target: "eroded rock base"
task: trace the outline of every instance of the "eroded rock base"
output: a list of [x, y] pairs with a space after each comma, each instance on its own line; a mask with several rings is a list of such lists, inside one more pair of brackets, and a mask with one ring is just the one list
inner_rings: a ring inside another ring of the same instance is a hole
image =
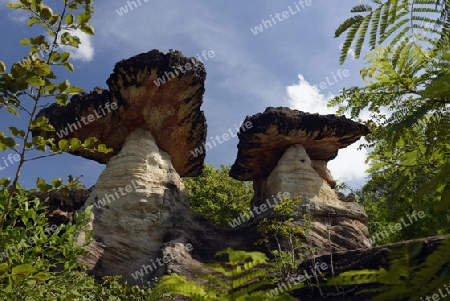
[[[161, 261], [161, 250], [164, 239], [169, 229], [173, 227], [175, 220], [180, 220], [182, 216], [188, 209], [188, 194], [178, 174], [172, 166], [170, 156], [158, 148], [153, 137], [150, 132], [140, 128], [128, 136], [122, 150], [110, 160], [106, 168], [101, 174], [84, 207], [93, 205], [90, 227], [93, 231], [92, 241], [87, 248], [91, 253], [83, 259], [90, 269], [95, 269], [97, 277], [108, 275], [123, 275], [123, 279], [133, 283], [142, 282], [132, 275], [137, 271], [144, 270], [144, 277], [150, 279], [157, 271], [165, 268], [164, 264], [160, 264], [157, 260]], [[80, 245], [84, 240], [84, 233], [78, 239]], [[155, 261], [156, 268], [150, 269]]]

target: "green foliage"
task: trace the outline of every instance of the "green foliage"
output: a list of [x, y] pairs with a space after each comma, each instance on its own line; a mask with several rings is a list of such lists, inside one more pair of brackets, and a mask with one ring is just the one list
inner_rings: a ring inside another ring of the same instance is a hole
[[[424, 0], [419, 1], [413, 0], [388, 0], [384, 2], [380, 0], [374, 0], [375, 8], [367, 4], [361, 4], [356, 6], [351, 9], [351, 13], [357, 13], [357, 15], [349, 18], [342, 23], [335, 32], [335, 37], [338, 37], [346, 31], [347, 33], [341, 52], [340, 63], [343, 63], [352, 44], [355, 44], [355, 57], [359, 58], [364, 43], [368, 34], [370, 48], [373, 49], [378, 45], [380, 45], [389, 40], [388, 47], [397, 57], [404, 47], [410, 47], [413, 45], [423, 51], [422, 45], [434, 48], [434, 46], [442, 44], [450, 26], [447, 19], [445, 10], [448, 10], [448, 1]], [[441, 35], [441, 39], [437, 38]]]
[[437, 293], [440, 289], [444, 292], [444, 285], [448, 284], [450, 280], [450, 254], [448, 251], [450, 248], [450, 239], [448, 238], [430, 255], [426, 259], [423, 263], [417, 265], [417, 256], [422, 249], [421, 243], [415, 243], [405, 244], [401, 249], [391, 252], [389, 262], [389, 269], [350, 271], [344, 272], [328, 281], [328, 285], [342, 285], [381, 284], [375, 288], [362, 290], [357, 293], [361, 294], [366, 293], [376, 294], [371, 300], [403, 300], [402, 298], [409, 297], [409, 300], [422, 300], [427, 295], [432, 295]]
[[[158, 296], [162, 293], [169, 292], [174, 295], [182, 295], [191, 298], [191, 300], [228, 300], [241, 301], [253, 300], [257, 301], [262, 300], [266, 300], [270, 289], [264, 289], [264, 287], [272, 283], [268, 280], [268, 271], [265, 266], [270, 265], [267, 258], [263, 253], [257, 252], [234, 251], [230, 247], [227, 250], [217, 253], [217, 256], [224, 255], [228, 255], [229, 259], [226, 264], [215, 264], [208, 267], [215, 272], [206, 272], [195, 279], [198, 281], [205, 280], [208, 282], [201, 284], [197, 284], [192, 281], [188, 281], [186, 277], [175, 274], [163, 276], [158, 284], [155, 288], [152, 293]], [[284, 292], [278, 295], [273, 297], [273, 300], [293, 300], [288, 293]], [[303, 284], [298, 284], [290, 289], [300, 288]], [[152, 300], [156, 300], [156, 298], [152, 296]]]
[[[381, 231], [388, 225], [405, 217], [408, 212], [423, 210], [426, 216], [382, 242], [389, 242], [419, 237], [449, 233], [450, 179], [450, 142], [449, 85], [450, 45], [449, 34], [449, 3], [445, 1], [401, 1], [391, 0], [384, 3], [376, 2], [379, 6], [376, 10], [366, 7], [360, 7], [359, 12], [368, 12], [367, 16], [348, 21], [337, 30], [336, 36], [347, 30], [347, 37], [341, 57], [342, 62], [359, 28], [360, 34], [356, 44], [357, 56], [364, 39], [363, 22], [373, 22], [369, 45], [373, 48], [388, 38], [392, 38], [387, 47], [375, 49], [366, 56], [367, 66], [360, 71], [368, 86], [344, 89], [329, 105], [340, 105], [338, 114], [350, 110], [352, 118], [360, 116], [364, 109], [370, 111], [372, 120], [366, 122], [372, 133], [366, 137], [366, 146], [372, 149], [368, 159], [370, 163], [370, 175], [368, 183], [357, 194], [358, 200], [363, 204], [369, 215], [371, 234]], [[407, 243], [401, 251], [390, 254], [389, 269], [352, 271], [345, 272], [329, 282], [330, 285], [382, 284], [376, 288], [362, 291], [379, 294], [372, 300], [402, 300], [407, 297], [411, 300], [420, 300], [428, 294], [434, 294], [450, 281], [449, 260], [450, 240], [448, 239], [422, 263], [417, 264], [417, 255], [422, 247]], [[428, 38], [417, 30], [432, 34]]]
[[[92, 284], [89, 294], [90, 297], [86, 299], [91, 301], [102, 300], [109, 300], [113, 301], [126, 300], [141, 301], [150, 300], [150, 296], [152, 289], [152, 285], [149, 283], [145, 286], [142, 289], [135, 285], [131, 287], [127, 282], [123, 283], [118, 283], [122, 276], [104, 276], [102, 284]], [[164, 297], [163, 294], [158, 297]]]
[[[87, 216], [89, 211], [80, 215], [76, 215], [72, 223], [58, 226], [49, 224], [46, 217], [47, 211], [45, 205], [37, 198], [33, 196], [33, 191], [27, 191], [18, 187], [11, 205], [11, 212], [0, 233], [0, 244], [2, 248], [0, 255], [0, 297], [4, 300], [22, 300], [21, 296], [30, 296], [29, 300], [56, 300], [55, 295], [70, 297], [77, 296], [78, 291], [84, 289], [83, 285], [86, 285], [85, 277], [79, 270], [78, 256], [86, 253], [83, 248], [76, 246], [75, 239], [87, 224]], [[11, 192], [3, 187], [0, 191], [0, 209], [4, 208]]]
[[[399, 220], [409, 212], [423, 210], [426, 214], [426, 219], [392, 236], [390, 241], [448, 233], [450, 177], [449, 169], [450, 163], [450, 140], [449, 87], [448, 82], [450, 61], [449, 40], [442, 37], [442, 32], [435, 44], [429, 44], [416, 42], [410, 43], [407, 36], [399, 41], [399, 46], [394, 49], [391, 45], [385, 48], [377, 48], [366, 56], [367, 66], [360, 71], [363, 78], [368, 84], [364, 87], [354, 87], [344, 90], [329, 103], [333, 106], [339, 106], [338, 114], [349, 110], [353, 118], [359, 117], [364, 110], [370, 110], [372, 120], [366, 122], [372, 133], [366, 137], [367, 144], [372, 150], [368, 158], [371, 164], [369, 181], [359, 194], [359, 198], [368, 212], [372, 232], [377, 232], [391, 222]], [[431, 5], [427, 1], [422, 5]], [[425, 49], [423, 45], [428, 45], [429, 49]], [[442, 14], [447, 12], [437, 11]]]
[[279, 274], [280, 277], [287, 278], [297, 273], [298, 267], [312, 250], [310, 248], [307, 243], [305, 243], [309, 228], [311, 227], [311, 217], [306, 214], [302, 214], [301, 202], [300, 197], [294, 200], [288, 199], [280, 199], [273, 209], [269, 216], [264, 218], [259, 222], [258, 227], [264, 237], [259, 243], [269, 244], [274, 240], [276, 243], [276, 249], [271, 251], [274, 258], [275, 269], [272, 271]]
[[0, 131], [0, 151], [11, 150], [14, 154], [16, 172], [13, 179], [0, 178], [0, 270], [0, 300], [28, 300], [32, 301], [69, 300], [147, 300], [151, 289], [118, 283], [118, 277], [106, 278], [103, 284], [96, 284], [93, 277], [87, 275], [78, 260], [79, 256], [87, 253], [76, 240], [81, 232], [87, 233], [86, 242], [92, 233], [86, 230], [90, 213], [89, 207], [81, 214], [75, 214], [72, 222], [62, 225], [50, 225], [47, 218], [48, 208], [36, 197], [36, 193], [57, 190], [68, 193], [70, 189], [79, 188], [79, 177], [69, 176], [68, 184], [59, 179], [53, 179], [51, 183], [47, 183], [41, 178], [37, 178], [36, 185], [37, 189], [26, 190], [18, 184], [21, 170], [25, 162], [45, 157], [49, 155], [35, 155], [36, 152], [51, 152], [49, 156], [80, 149], [105, 152], [111, 151], [105, 145], [93, 146], [97, 139], [91, 138], [81, 141], [75, 138], [58, 142], [38, 136], [32, 137], [31, 130], [51, 131], [55, 130], [44, 116], [36, 118], [37, 111], [45, 99], [54, 99], [59, 105], [66, 105], [70, 96], [83, 90], [72, 85], [66, 80], [58, 83], [53, 68], [61, 66], [73, 72], [73, 66], [70, 62], [70, 53], [62, 50], [61, 46], [79, 47], [80, 39], [74, 35], [74, 29], [89, 34], [94, 34], [94, 29], [88, 23], [92, 16], [93, 10], [93, 0], [61, 0], [61, 13], [56, 12], [40, 0], [21, 0], [17, 3], [7, 4], [10, 8], [23, 10], [30, 14], [28, 26], [41, 25], [49, 39], [43, 35], [22, 39], [21, 44], [30, 47], [29, 56], [8, 68], [0, 60], [0, 109], [19, 117], [24, 111], [28, 123], [26, 129], [20, 129], [14, 126], [9, 127], [10, 134]]
[[205, 163], [205, 168], [203, 172], [200, 176], [191, 178], [183, 178], [183, 181], [189, 193], [190, 206], [192, 210], [204, 216], [212, 224], [224, 226], [229, 226], [228, 222], [243, 213], [248, 213], [250, 201], [253, 196], [253, 187], [248, 183], [239, 181], [229, 177], [229, 173], [230, 167], [222, 165], [220, 171], [213, 166], [209, 166]]
[[[20, 117], [19, 111], [27, 113], [28, 125], [26, 129], [9, 128], [11, 136], [0, 130], [0, 151], [11, 150], [17, 154], [20, 159], [17, 165], [17, 171], [13, 180], [0, 179], [1, 183], [9, 184], [16, 189], [21, 169], [25, 162], [41, 158], [46, 156], [26, 156], [30, 153], [51, 151], [51, 155], [60, 154], [64, 151], [70, 151], [82, 149], [107, 152], [112, 151], [101, 144], [96, 148], [92, 147], [96, 139], [91, 137], [83, 142], [75, 138], [55, 143], [54, 139], [46, 139], [40, 136], [32, 137], [32, 130], [52, 131], [56, 130], [45, 116], [36, 117], [37, 111], [45, 98], [54, 98], [59, 105], [66, 105], [69, 95], [81, 92], [81, 88], [70, 85], [69, 81], [57, 82], [57, 78], [54, 72], [54, 67], [62, 66], [73, 71], [73, 66], [69, 61], [70, 53], [62, 50], [61, 46], [68, 46], [77, 48], [80, 44], [80, 39], [73, 34], [74, 30], [80, 30], [88, 34], [94, 34], [92, 26], [87, 23], [91, 18], [93, 11], [92, 0], [64, 0], [61, 13], [56, 13], [40, 0], [22, 0], [17, 3], [7, 5], [11, 8], [24, 11], [30, 14], [28, 26], [39, 25], [43, 27], [50, 38], [49, 40], [43, 35], [22, 39], [21, 44], [30, 47], [29, 56], [20, 62], [12, 65], [8, 74], [4, 63], [0, 63], [0, 110], [5, 109], [11, 114]], [[7, 201], [0, 219], [0, 230], [8, 216], [14, 194], [11, 193]], [[76, 12], [81, 10], [74, 23], [72, 11]], [[48, 187], [40, 180], [40, 187]], [[41, 57], [35, 54], [39, 52], [45, 55]]]

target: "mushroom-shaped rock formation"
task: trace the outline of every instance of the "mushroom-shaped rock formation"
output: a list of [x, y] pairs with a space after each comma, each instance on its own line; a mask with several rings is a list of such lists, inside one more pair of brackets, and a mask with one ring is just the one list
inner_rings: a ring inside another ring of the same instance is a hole
[[275, 108], [269, 107], [262, 113], [247, 117], [243, 123], [253, 125], [247, 130], [239, 133], [238, 156], [230, 171], [230, 176], [240, 180], [252, 180], [255, 192], [251, 207], [260, 206], [281, 193], [288, 193], [292, 198], [301, 197], [302, 206], [307, 213], [311, 214], [313, 224], [310, 230], [309, 237], [310, 243], [320, 252], [329, 252], [339, 250], [346, 250], [371, 246], [367, 227], [368, 219], [363, 207], [355, 202], [344, 202], [339, 199], [334, 189], [336, 184], [327, 168], [327, 162], [336, 157], [339, 149], [346, 147], [370, 132], [367, 127], [344, 117], [337, 117], [333, 115], [311, 114], [283, 107]]
[[193, 58], [185, 58], [179, 50], [166, 54], [153, 50], [116, 63], [113, 73], [107, 81], [110, 91], [97, 88], [90, 94], [81, 93], [72, 97], [69, 104], [64, 107], [54, 104], [40, 111], [38, 116], [46, 116], [57, 132], [40, 132], [39, 135], [49, 138], [53, 137], [56, 141], [75, 137], [81, 140], [94, 136], [102, 143], [113, 149], [113, 153], [93, 153], [89, 151], [79, 151], [72, 153], [101, 163], [106, 163], [121, 150], [128, 135], [138, 128], [146, 129], [152, 133], [159, 148], [170, 154], [173, 166], [180, 176], [195, 176], [200, 174], [203, 168], [205, 153], [192, 155], [191, 151], [201, 147], [206, 138], [206, 120], [200, 108], [203, 101], [204, 85], [206, 74], [203, 64]]
[[[57, 132], [39, 134], [57, 139], [77, 137], [81, 140], [94, 136], [102, 143], [115, 150], [112, 154], [80, 152], [74, 154], [108, 164], [101, 174], [83, 209], [94, 204], [90, 224], [93, 234], [91, 242], [87, 247], [90, 252], [83, 260], [97, 277], [119, 274], [130, 283], [143, 283], [152, 278], [157, 270], [161, 270], [161, 249], [168, 232], [188, 210], [188, 194], [179, 176], [194, 176], [200, 174], [203, 168], [204, 153], [194, 157], [190, 151], [202, 145], [206, 138], [206, 121], [201, 108], [206, 72], [202, 63], [182, 56], [181, 52], [177, 51], [164, 54], [155, 50], [116, 63], [114, 72], [107, 81], [110, 90], [95, 89], [91, 94], [84, 93], [74, 96], [66, 108], [54, 104], [38, 113], [47, 117]], [[77, 239], [83, 244], [84, 233]]]

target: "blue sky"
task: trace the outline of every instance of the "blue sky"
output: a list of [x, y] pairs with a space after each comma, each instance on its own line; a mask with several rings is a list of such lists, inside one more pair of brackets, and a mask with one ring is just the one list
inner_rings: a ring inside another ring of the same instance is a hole
[[[107, 89], [106, 82], [116, 62], [155, 48], [165, 52], [171, 49], [181, 50], [185, 56], [194, 57], [206, 50], [214, 52], [215, 56], [204, 62], [207, 72], [206, 88], [203, 107], [208, 125], [208, 138], [226, 133], [246, 117], [264, 111], [267, 106], [284, 106], [312, 113], [333, 114], [335, 109], [326, 107], [327, 101], [342, 88], [363, 84], [359, 72], [364, 62], [352, 60], [351, 56], [344, 65], [339, 65], [339, 46], [344, 38], [334, 38], [334, 30], [349, 16], [351, 7], [359, 4], [359, 0], [344, 0], [336, 1], [312, 0], [301, 5], [299, 0], [258, 1], [254, 0], [239, 1], [231, 0], [202, 1], [194, 0], [189, 1], [169, 0], [162, 1], [146, 0], [133, 1], [109, 0], [95, 2], [96, 11], [91, 22], [97, 34], [92, 37], [82, 36], [83, 45], [74, 54], [75, 73], [71, 74], [63, 71], [57, 73], [61, 79], [68, 78], [73, 85], [77, 85], [90, 92], [96, 85]], [[82, 181], [88, 188], [95, 183], [104, 165], [82, 158], [65, 154], [59, 156], [28, 162], [22, 172], [21, 181], [29, 187], [33, 186], [37, 175], [49, 181], [53, 177], [67, 178], [68, 174], [83, 175]], [[0, 48], [0, 59], [10, 66], [27, 55], [28, 48], [18, 43], [22, 38], [31, 36], [26, 25], [26, 15], [4, 8], [8, 0], [0, 0], [0, 22], [3, 47]], [[335, 179], [348, 182], [356, 188], [364, 184], [366, 150], [357, 150], [357, 144], [340, 151], [338, 157], [328, 164]], [[222, 163], [231, 166], [237, 155], [237, 138], [233, 138], [208, 151], [205, 162], [218, 166]], [[0, 129], [6, 132], [9, 125], [23, 126], [23, 122], [1, 110]], [[252, 31], [265, 20], [271, 20], [271, 14], [276, 22], [255, 35]], [[14, 170], [14, 164], [0, 171], [0, 177], [11, 177]], [[0, 164], [4, 164], [2, 159], [10, 153], [6, 151], [0, 154]], [[124, 13], [125, 6], [129, 12]]]

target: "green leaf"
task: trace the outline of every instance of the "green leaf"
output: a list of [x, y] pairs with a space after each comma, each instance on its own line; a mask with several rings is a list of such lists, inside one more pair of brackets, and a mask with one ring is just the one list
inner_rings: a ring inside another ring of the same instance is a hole
[[15, 127], [11, 127], [13, 126], [9, 127], [9, 129], [13, 136], [17, 137], [19, 134], [19, 130]]
[[72, 72], [74, 71], [74, 67], [71, 63], [67, 62], [63, 65], [63, 66]]
[[7, 273], [8, 269], [8, 265], [4, 263], [0, 263], [0, 275]]
[[93, 35], [95, 34], [94, 29], [91, 25], [87, 24], [83, 24], [82, 26], [81, 24], [80, 30], [84, 33], [88, 34], [89, 35]]
[[38, 117], [37, 117], [34, 123], [36, 127], [40, 127], [46, 124], [47, 124], [48, 120], [45, 116], [40, 116]]
[[4, 73], [6, 70], [6, 64], [5, 66], [4, 62], [0, 61], [0, 73]]
[[49, 7], [42, 4], [41, 5], [40, 16], [45, 20], [49, 20], [53, 15], [53, 10]]
[[57, 179], [55, 178], [52, 179], [53, 188], [59, 188], [62, 184], [62, 179], [60, 178]]
[[52, 189], [52, 186], [46, 183], [46, 181], [39, 177], [38, 178], [36, 184], [36, 185], [40, 191], [45, 193]]
[[88, 148], [95, 144], [98, 140], [98, 139], [94, 137], [92, 137], [85, 139], [85, 140], [83, 144], [83, 147]]
[[29, 39], [25, 38], [21, 40], [20, 43], [20, 44], [25, 45], [31, 45], [31, 41]]
[[7, 187], [9, 186], [11, 182], [11, 178], [1, 178], [0, 181], [0, 185], [3, 187]]
[[12, 114], [16, 115], [17, 117], [21, 117], [20, 116], [16, 109], [11, 107], [7, 107], [7, 110]]
[[67, 140], [63, 139], [62, 139], [58, 141], [58, 146], [60, 150], [65, 151], [69, 148], [69, 142]]
[[40, 77], [36, 76], [32, 76], [26, 79], [27, 84], [28, 83], [36, 86], [41, 87], [45, 86], [45, 81]]
[[20, 4], [8, 3], [7, 6], [7, 8], [13, 9], [17, 9], [22, 8], [22, 4]]
[[30, 278], [32, 278], [42, 282], [46, 281], [50, 279], [50, 277], [47, 273], [41, 272], [40, 272], [35, 275]]
[[29, 18], [27, 22], [28, 27], [32, 27], [35, 24], [42, 23], [40, 19], [37, 17], [33, 16]]
[[66, 17], [65, 20], [66, 24], [69, 25], [73, 24], [74, 20], [74, 15], [69, 13]]
[[44, 124], [46, 125], [42, 125], [40, 128], [41, 130], [50, 132], [54, 132], [55, 131], [55, 127], [54, 129], [53, 125], [49, 124]]
[[102, 153], [108, 153], [113, 151], [113, 149], [111, 148], [107, 148], [105, 144], [99, 144], [97, 148], [98, 151]]
[[[51, 25], [55, 25], [60, 19], [60, 18], [59, 14], [55, 14], [57, 15], [53, 15], [49, 20], [49, 22]], [[52, 35], [50, 36], [54, 36], [56, 35]]]
[[91, 13], [87, 12], [83, 12], [77, 16], [77, 23], [81, 25], [86, 23], [90, 20], [92, 16], [91, 17]]
[[13, 149], [14, 148], [15, 148], [17, 144], [16, 143], [14, 139], [9, 137], [8, 137], [3, 140], [3, 144], [9, 148]]
[[67, 94], [76, 94], [84, 91], [85, 90], [81, 88], [76, 86], [71, 86], [64, 92]]
[[78, 149], [82, 148], [82, 144], [80, 140], [77, 138], [71, 138], [69, 141], [70, 147], [73, 149]]
[[57, 52], [53, 52], [50, 57], [50, 60], [54, 63], [58, 62], [61, 58], [61, 55]]
[[60, 105], [65, 106], [68, 104], [69, 100], [68, 96], [66, 94], [63, 94], [55, 96], [55, 98], [56, 102]]
[[12, 270], [12, 275], [17, 275], [21, 274], [25, 275], [29, 275], [35, 272], [36, 272], [36, 270], [32, 265], [28, 264], [23, 264], [21, 265], [15, 266]]
[[44, 77], [50, 74], [51, 73], [51, 69], [50, 65], [40, 62], [37, 66], [39, 67], [35, 67], [32, 72], [39, 76]]
[[58, 86], [57, 90], [61, 93], [65, 93], [65, 92], [70, 86], [70, 84], [68, 80], [63, 81], [65, 82], [61, 82]]
[[62, 63], [64, 63], [69, 59], [70, 55], [70, 53], [68, 52], [64, 52], [61, 54], [61, 58], [60, 59]]

